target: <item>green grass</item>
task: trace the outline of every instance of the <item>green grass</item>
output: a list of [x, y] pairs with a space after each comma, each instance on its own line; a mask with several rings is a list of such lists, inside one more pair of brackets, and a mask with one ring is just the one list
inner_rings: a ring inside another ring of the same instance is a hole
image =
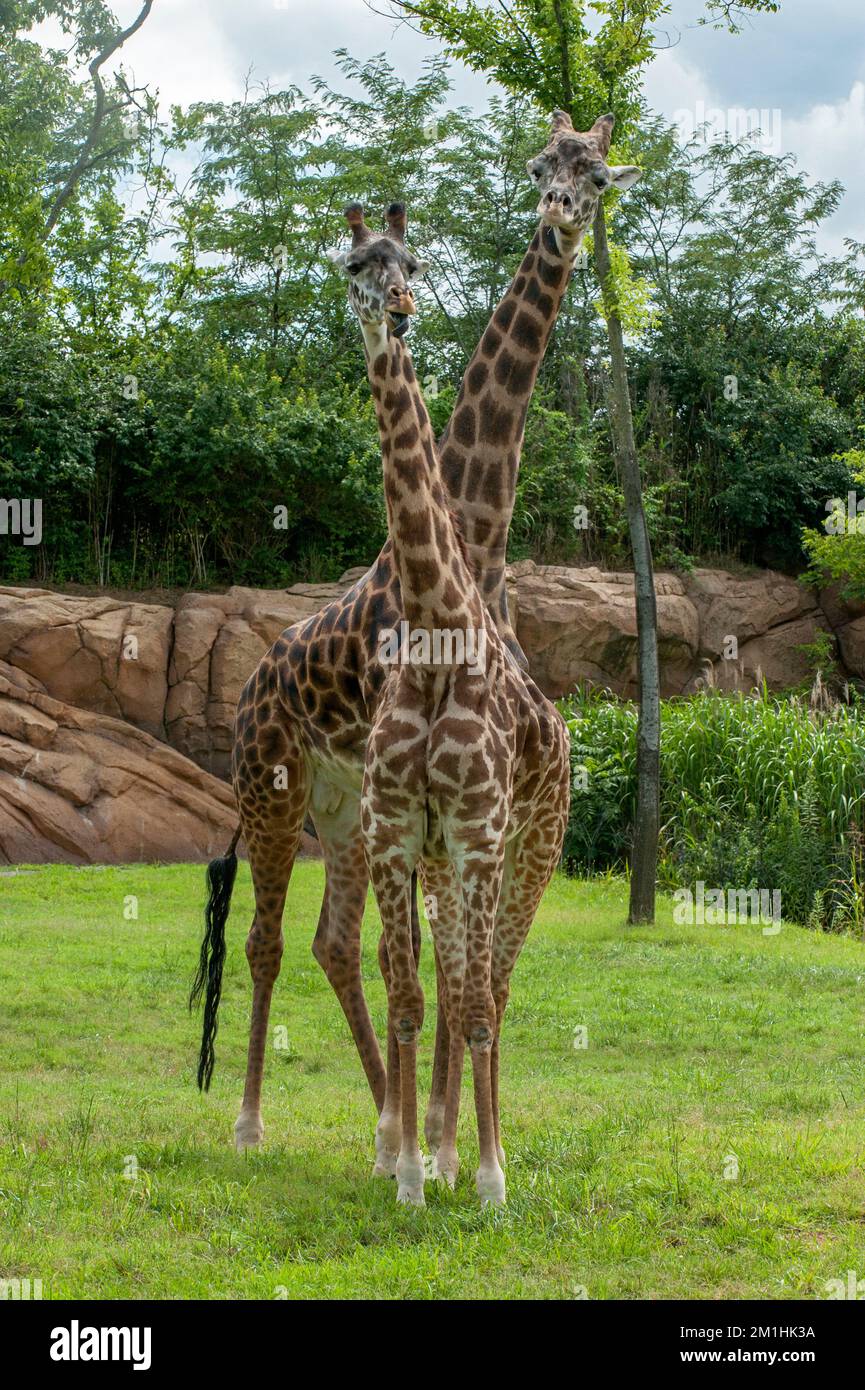
[[[249, 990], [243, 940], [253, 910], [248, 870], [241, 865], [230, 924], [216, 1076], [210, 1096], [200, 1097], [192, 1082], [199, 1024], [184, 1004], [198, 949], [203, 870], [184, 866], [83, 870], [49, 867], [0, 879], [0, 1276], [42, 1278], [44, 1297], [269, 1298], [574, 1298], [582, 1286], [591, 1298], [821, 1298], [828, 1279], [865, 1271], [865, 949], [853, 940], [788, 927], [768, 938], [756, 927], [673, 926], [670, 901], [662, 901], [656, 928], [626, 929], [622, 883], [554, 881], [515, 974], [503, 1045], [503, 1120], [509, 1190], [507, 1209], [480, 1211], [473, 1184], [476, 1149], [468, 1078], [461, 1125], [462, 1172], [455, 1193], [429, 1184], [425, 1211], [397, 1208], [393, 1183], [370, 1179], [375, 1114], [341, 1011], [309, 949], [322, 895], [322, 866], [303, 862], [291, 886], [286, 951], [270, 1024], [286, 1029], [289, 1050], [270, 1049], [265, 1086], [266, 1145], [258, 1154], [235, 1155], [230, 1140], [242, 1090]], [[377, 917], [370, 905], [364, 933], [364, 971], [377, 1029], [384, 1032], [384, 994], [376, 963]], [[429, 943], [422, 960], [428, 1007], [422, 1042], [421, 1083], [428, 1090], [434, 1012]], [[138, 921], [123, 917], [128, 894], [138, 897]], [[588, 1028], [588, 1048], [572, 1046], [577, 1026]], [[738, 1179], [723, 1176], [736, 1154]]]

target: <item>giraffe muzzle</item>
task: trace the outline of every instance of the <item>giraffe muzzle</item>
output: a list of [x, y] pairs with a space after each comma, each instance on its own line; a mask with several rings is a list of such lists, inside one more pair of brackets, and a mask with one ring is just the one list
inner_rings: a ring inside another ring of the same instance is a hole
[[394, 286], [389, 293], [387, 307], [390, 312], [411, 315], [416, 312], [414, 296], [410, 288], [400, 290]]
[[398, 337], [404, 336], [409, 326], [409, 317], [416, 313], [414, 298], [411, 291], [407, 290], [401, 293], [392, 293], [389, 300], [387, 309], [388, 317], [393, 334]]
[[548, 225], [568, 228], [574, 226], [576, 221], [574, 202], [568, 200], [567, 204], [559, 200], [551, 200], [547, 198], [540, 201], [537, 212]]

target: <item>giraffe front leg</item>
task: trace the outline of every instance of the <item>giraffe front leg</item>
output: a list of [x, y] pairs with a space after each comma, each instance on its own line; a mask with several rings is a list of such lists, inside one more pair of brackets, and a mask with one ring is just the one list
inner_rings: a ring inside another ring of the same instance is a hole
[[463, 880], [468, 886], [465, 893], [466, 931], [466, 964], [461, 1009], [463, 1036], [469, 1047], [472, 1065], [480, 1160], [476, 1178], [476, 1188], [483, 1204], [502, 1205], [505, 1200], [505, 1175], [499, 1159], [492, 1073], [492, 1052], [497, 1030], [497, 1015], [492, 989], [492, 955], [496, 912], [502, 881], [504, 845], [477, 847], [464, 858]]
[[501, 1143], [499, 1101], [499, 1069], [502, 1024], [509, 996], [511, 976], [536, 914], [544, 892], [559, 861], [570, 805], [570, 777], [566, 747], [563, 743], [558, 765], [551, 763], [549, 784], [540, 809], [512, 847], [509, 868], [498, 903], [493, 940], [491, 983], [496, 1012], [496, 1031], [491, 1054], [491, 1091], [497, 1153], [500, 1165], [504, 1166], [505, 1158]]
[[501, 1028], [508, 997], [508, 986], [499, 991], [493, 982], [493, 993], [496, 1012], [496, 1029], [491, 1051], [491, 1097], [494, 1127], [494, 1135], [496, 1151], [500, 1166], [504, 1169], [506, 1160], [501, 1141], [499, 1089], [500, 1044]]
[[352, 1033], [377, 1110], [381, 1112], [385, 1099], [386, 1077], [384, 1065], [364, 994], [361, 973], [361, 925], [365, 907], [369, 878], [359, 826], [359, 808], [356, 800], [345, 797], [338, 816], [315, 812], [313, 818], [325, 860], [326, 894], [312, 950], [338, 998]]
[[[452, 867], [447, 861], [425, 860], [421, 867], [425, 909], [434, 938], [437, 993], [437, 1014], [431, 1089], [425, 1117], [424, 1130], [430, 1153], [435, 1156], [441, 1144], [444, 1130], [450, 1060], [452, 1055], [451, 1008], [448, 998], [448, 971], [443, 968], [439, 949], [461, 931], [461, 924], [458, 891]], [[462, 1067], [462, 1036], [458, 1011], [456, 1035], [460, 1041], [459, 1054]], [[457, 1108], [459, 1104], [459, 1094], [457, 1090]]]
[[385, 949], [379, 952], [388, 992], [388, 1071], [385, 1101], [376, 1131], [376, 1172], [389, 1172], [397, 1138], [396, 1162], [393, 1167], [397, 1181], [397, 1202], [424, 1206], [424, 1165], [418, 1142], [416, 1063], [417, 1042], [423, 1019], [424, 999], [418, 976], [412, 933], [411, 891], [413, 862], [397, 852], [389, 834], [385, 843], [374, 841], [368, 848], [370, 871], [384, 930]]
[[[387, 1057], [385, 1094], [375, 1134], [375, 1160], [372, 1172], [374, 1177], [395, 1177], [401, 1138], [401, 1097], [399, 1044], [389, 1011], [387, 1029]], [[380, 968], [389, 998], [391, 991], [391, 971], [384, 930], [379, 940], [378, 955]]]
[[498, 1157], [496, 1143], [496, 1129], [493, 1111], [491, 1076], [491, 1061], [494, 1024], [486, 1023], [473, 1028], [470, 1041], [480, 1156], [480, 1161], [476, 1179], [476, 1186], [483, 1205], [504, 1205], [506, 1192], [504, 1171]]
[[436, 1152], [434, 1174], [446, 1183], [452, 1190], [455, 1186], [459, 1171], [459, 1161], [456, 1145], [457, 1127], [459, 1112], [465, 1046], [459, 1008], [459, 995], [457, 994], [452, 1011], [449, 1032], [449, 1049], [442, 1130], [439, 1147]]
[[[400, 1047], [393, 1028], [388, 1026], [386, 1088], [376, 1133], [376, 1157], [373, 1169], [373, 1176], [392, 1177], [396, 1175], [396, 1164], [400, 1146], [401, 1126], [400, 1099]], [[416, 884], [412, 878], [411, 895], [411, 934], [412, 948], [416, 969], [419, 963], [421, 946], [421, 935], [417, 904]], [[390, 969], [387, 946], [386, 934], [383, 930], [379, 940], [378, 953], [379, 965], [386, 987], [390, 987]]]
[[395, 1021], [400, 1051], [400, 1075], [402, 1132], [400, 1150], [396, 1168], [398, 1188], [397, 1202], [410, 1205], [424, 1206], [424, 1163], [418, 1141], [416, 1064], [417, 1060], [417, 1043], [420, 1024], [416, 1022], [410, 1005], [409, 1010], [397, 1008]]
[[431, 1089], [424, 1122], [424, 1132], [430, 1154], [435, 1156], [441, 1144], [444, 1126], [450, 1051], [450, 1034], [445, 980], [439, 965], [436, 960], [437, 1012]]

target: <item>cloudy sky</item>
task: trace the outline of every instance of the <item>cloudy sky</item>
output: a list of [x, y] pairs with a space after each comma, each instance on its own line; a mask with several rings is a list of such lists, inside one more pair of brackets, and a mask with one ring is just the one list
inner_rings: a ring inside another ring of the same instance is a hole
[[[792, 150], [809, 174], [820, 179], [840, 178], [849, 191], [822, 239], [826, 250], [837, 250], [844, 236], [861, 238], [865, 219], [865, 0], [780, 0], [780, 13], [754, 16], [738, 36], [698, 26], [701, 0], [672, 0], [668, 22], [670, 48], [658, 56], [647, 76], [646, 94], [653, 108], [685, 126], [717, 112], [760, 111], [762, 128], [774, 151]], [[344, 45], [358, 58], [385, 51], [401, 73], [410, 79], [437, 45], [370, 12], [363, 0], [155, 0], [150, 19], [122, 53], [122, 61], [138, 80], [159, 89], [163, 101], [184, 104], [203, 99], [230, 100], [241, 93], [246, 72], [278, 84], [306, 86], [310, 74], [333, 75], [333, 49]], [[455, 99], [481, 109], [489, 93], [483, 79], [454, 64]], [[139, 0], [113, 0], [118, 19], [125, 24], [138, 12]]]

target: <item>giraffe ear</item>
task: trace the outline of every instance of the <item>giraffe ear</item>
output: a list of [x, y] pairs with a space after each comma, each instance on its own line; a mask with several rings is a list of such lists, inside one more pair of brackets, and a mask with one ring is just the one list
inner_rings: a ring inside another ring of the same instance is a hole
[[642, 177], [643, 170], [637, 166], [608, 166], [613, 185], [622, 191], [630, 187]]
[[600, 117], [596, 120], [587, 134], [595, 140], [603, 156], [609, 152], [612, 131], [615, 123], [615, 118], [613, 114], [609, 113]]
[[345, 271], [345, 265], [347, 254], [346, 250], [338, 248], [329, 248], [325, 253], [327, 258], [338, 270]]
[[568, 130], [573, 131], [574, 129], [571, 119], [567, 112], [557, 108], [552, 114], [551, 121], [551, 137]]
[[429, 262], [425, 260], [419, 259], [416, 262], [414, 267], [408, 275], [409, 282], [413, 282], [425, 275], [429, 268]]

